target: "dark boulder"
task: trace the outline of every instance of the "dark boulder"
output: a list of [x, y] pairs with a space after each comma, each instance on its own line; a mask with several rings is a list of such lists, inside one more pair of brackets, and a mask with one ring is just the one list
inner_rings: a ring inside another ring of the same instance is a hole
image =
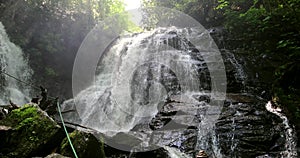
[[[87, 133], [75, 130], [70, 134], [70, 138], [71, 140], [78, 157], [80, 158], [83, 157], [99, 158], [103, 158], [105, 157], [104, 150], [104, 145], [101, 140], [98, 140], [93, 134], [89, 133]], [[74, 157], [74, 155], [71, 147], [66, 137], [62, 142], [59, 150], [60, 152], [60, 154], [71, 157]]]

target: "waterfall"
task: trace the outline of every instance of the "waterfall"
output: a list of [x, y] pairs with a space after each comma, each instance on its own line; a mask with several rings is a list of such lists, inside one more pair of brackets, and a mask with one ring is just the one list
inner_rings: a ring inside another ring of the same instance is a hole
[[237, 80], [241, 82], [242, 82], [243, 86], [245, 83], [246, 78], [247, 80], [247, 74], [245, 72], [243, 67], [238, 60], [237, 60], [235, 55], [231, 52], [227, 50], [226, 51], [226, 55], [227, 55], [226, 59], [230, 61], [230, 62], [234, 67], [236, 71], [236, 73], [234, 75], [236, 80]]
[[[219, 139], [215, 132], [215, 125], [210, 123], [210, 121], [204, 120], [199, 123], [198, 130], [197, 143], [195, 149], [197, 151], [204, 150], [210, 157], [215, 158], [222, 158], [223, 156], [219, 147]], [[199, 116], [202, 117], [204, 116]]]
[[[157, 113], [157, 107], [151, 103], [146, 104], [144, 109], [139, 107], [147, 101], [142, 99], [147, 95], [151, 95], [153, 97], [160, 97], [160, 94], [154, 96], [153, 88], [145, 86], [147, 79], [142, 76], [148, 73], [146, 69], [135, 74], [138, 78], [142, 78], [140, 81], [133, 81], [133, 83], [140, 82], [144, 86], [136, 87], [136, 93], [130, 96], [130, 92], [128, 90], [131, 88], [128, 82], [129, 82], [130, 78], [126, 78], [128, 74], [133, 74], [132, 70], [140, 65], [147, 67], [151, 65], [143, 65], [138, 61], [143, 61], [143, 56], [146, 52], [145, 47], [153, 47], [148, 45], [141, 47], [141, 42], [152, 34], [141, 34], [134, 38], [123, 38], [117, 41], [115, 45], [111, 49], [103, 59], [103, 63], [98, 67], [99, 75], [97, 74], [95, 83], [88, 88], [78, 94], [72, 102], [68, 101], [64, 103], [63, 107], [68, 107], [68, 103], [79, 105], [76, 108], [80, 116], [80, 124], [94, 129], [108, 135], [112, 135], [119, 132], [127, 132], [133, 128], [136, 124], [146, 118], [141, 116], [145, 114], [148, 118], [148, 120]], [[129, 97], [135, 97], [139, 99], [134, 104]], [[145, 94], [146, 88], [149, 88], [147, 92], [151, 94]], [[118, 67], [121, 63], [124, 66]], [[115, 74], [111, 72], [116, 71]], [[118, 88], [114, 88], [117, 86], [118, 84]], [[127, 49], [127, 51], [123, 51]]]
[[[128, 132], [137, 124], [143, 122], [149, 122], [157, 113], [162, 103], [171, 95], [184, 94], [191, 92], [207, 91], [211, 90], [209, 77], [210, 73], [219, 72], [222, 67], [218, 63], [213, 60], [223, 60], [216, 57], [214, 53], [217, 49], [210, 50], [212, 43], [206, 42], [207, 47], [199, 47], [204, 53], [208, 53], [207, 58], [213, 58], [211, 63], [213, 69], [209, 72], [206, 63], [200, 53], [194, 51], [197, 49], [184, 37], [191, 37], [203, 40], [207, 39], [208, 32], [203, 31], [197, 35], [199, 37], [193, 37], [196, 31], [172, 27], [170, 28], [160, 28], [147, 32], [130, 36], [125, 36], [115, 41], [115, 45], [106, 53], [99, 64], [96, 73], [95, 82], [89, 87], [77, 94], [74, 99], [65, 102], [62, 106], [64, 111], [74, 106], [79, 115], [80, 119], [77, 123], [109, 135], [120, 132]], [[65, 115], [66, 120], [71, 122], [75, 120], [75, 116]], [[221, 73], [219, 78], [225, 75]]]
[[233, 85], [236, 87], [238, 87], [239, 92], [246, 93], [246, 89], [248, 77], [247, 73], [245, 71], [244, 66], [246, 65], [242, 65], [237, 57], [233, 52], [234, 51], [226, 50], [228, 49], [224, 49], [222, 50], [225, 62], [229, 63], [226, 66], [228, 76], [226, 77], [231, 77], [229, 76], [233, 75], [235, 83]]
[[[294, 143], [287, 143], [295, 139], [284, 115], [279, 115], [283, 122], [278, 122], [277, 116], [270, 113], [262, 106], [265, 102], [254, 95], [248, 94], [245, 87], [249, 75], [244, 69], [244, 65], [240, 64], [240, 60], [233, 53], [226, 50], [222, 52], [225, 63], [231, 67], [227, 71], [229, 80], [228, 84], [233, 92], [225, 97], [225, 92], [221, 85], [227, 85], [223, 59], [215, 54], [217, 49], [206, 50], [214, 46], [213, 42], [207, 40], [209, 32], [193, 28], [180, 29], [175, 27], [160, 28], [147, 32], [131, 35], [126, 35], [115, 40], [98, 63], [93, 83], [81, 91], [72, 99], [65, 101], [62, 105], [62, 111], [69, 111], [63, 114], [66, 122], [78, 124], [104, 134], [108, 138], [116, 138], [119, 133], [142, 140], [136, 144], [127, 145], [125, 140], [126, 149], [120, 148], [131, 152], [137, 152], [143, 148], [150, 148], [154, 145], [164, 148], [168, 153], [170, 157], [188, 157], [203, 149], [211, 158], [230, 157], [254, 157], [270, 153], [277, 156], [277, 148], [272, 148], [283, 139], [277, 137], [282, 132], [275, 130], [284, 124], [287, 128], [285, 135], [287, 139], [286, 151], [280, 154], [289, 156], [289, 151], [295, 152]], [[169, 128], [168, 123], [178, 128]], [[267, 120], [272, 120], [272, 124], [268, 124]]]
[[284, 126], [285, 134], [285, 151], [282, 151], [281, 153], [281, 157], [284, 158], [296, 158], [297, 156], [297, 151], [296, 144], [297, 146], [296, 137], [296, 133], [293, 128], [293, 127], [290, 126], [288, 118], [283, 114], [281, 109], [278, 107], [273, 107], [273, 106], [270, 100], [266, 105], [266, 109], [270, 112], [276, 115], [282, 119], [282, 122]]
[[[29, 82], [30, 79], [32, 74], [32, 70], [29, 67], [26, 59], [23, 55], [23, 53], [20, 48], [11, 42], [10, 41], [2, 23], [0, 21], [0, 67], [2, 72], [9, 74], [22, 80], [25, 82]], [[1, 105], [6, 104], [8, 104], [9, 99], [10, 100], [14, 103], [21, 105], [29, 101], [28, 97], [30, 92], [30, 88], [27, 86], [6, 75], [2, 74], [0, 74], [1, 89], [0, 96], [1, 94], [0, 103]]]

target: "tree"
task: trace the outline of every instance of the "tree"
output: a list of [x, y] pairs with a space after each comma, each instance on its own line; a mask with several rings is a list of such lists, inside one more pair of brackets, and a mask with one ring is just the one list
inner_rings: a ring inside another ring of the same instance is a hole
[[172, 9], [177, 9], [175, 10], [181, 11], [189, 15], [201, 23], [203, 26], [208, 27], [217, 26], [221, 24], [222, 20], [222, 16], [220, 11], [213, 9], [218, 6], [217, 0], [143, 0], [143, 6], [146, 7], [164, 7]]

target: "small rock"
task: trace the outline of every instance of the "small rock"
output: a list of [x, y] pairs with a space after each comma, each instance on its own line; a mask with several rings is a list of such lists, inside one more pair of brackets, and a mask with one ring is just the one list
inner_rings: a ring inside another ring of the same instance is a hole
[[12, 127], [6, 126], [4, 126], [0, 125], [0, 131], [7, 131], [12, 129]]
[[197, 158], [208, 158], [208, 156], [205, 152], [204, 150], [200, 150], [196, 157]]
[[45, 157], [46, 158], [71, 158], [69, 157], [68, 157], [55, 153], [52, 154]]

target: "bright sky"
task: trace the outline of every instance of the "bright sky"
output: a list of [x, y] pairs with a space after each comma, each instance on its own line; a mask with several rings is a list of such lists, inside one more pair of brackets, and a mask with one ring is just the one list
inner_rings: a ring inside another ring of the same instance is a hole
[[125, 9], [127, 10], [136, 9], [140, 7], [141, 5], [141, 0], [124, 0], [126, 7]]

